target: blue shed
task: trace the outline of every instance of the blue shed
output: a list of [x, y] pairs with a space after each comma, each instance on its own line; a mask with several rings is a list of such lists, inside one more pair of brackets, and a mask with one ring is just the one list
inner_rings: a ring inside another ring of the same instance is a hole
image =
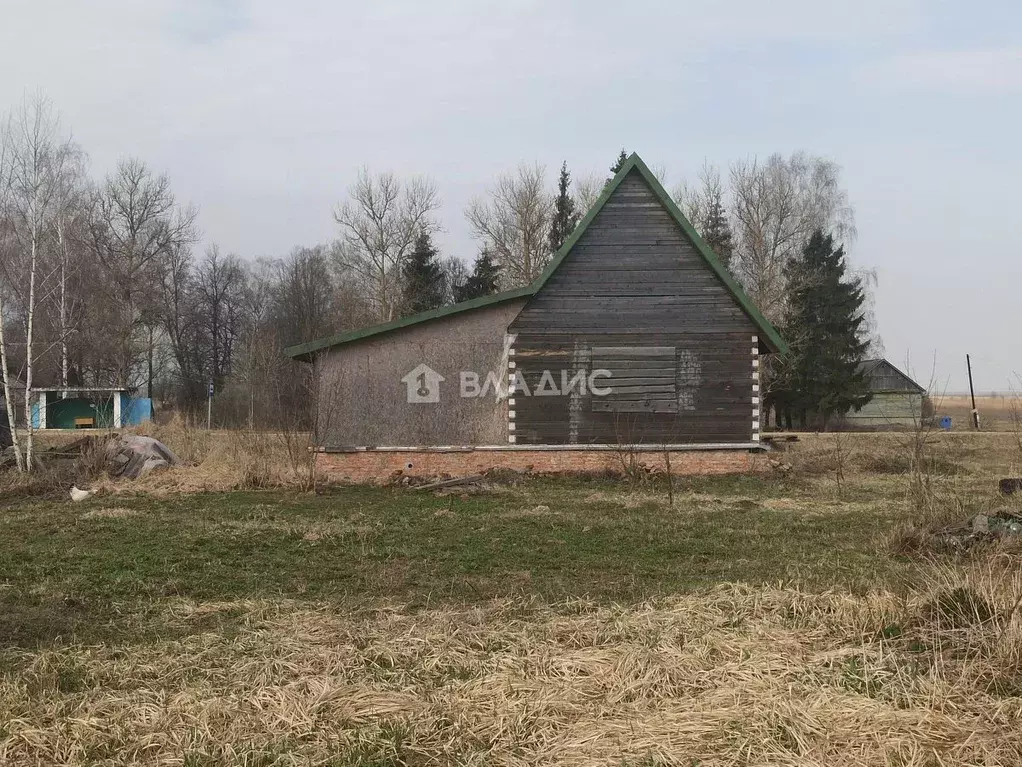
[[118, 428], [140, 424], [152, 420], [152, 401], [148, 398], [132, 397], [129, 389], [92, 387], [59, 387], [33, 390], [32, 420], [34, 429]]

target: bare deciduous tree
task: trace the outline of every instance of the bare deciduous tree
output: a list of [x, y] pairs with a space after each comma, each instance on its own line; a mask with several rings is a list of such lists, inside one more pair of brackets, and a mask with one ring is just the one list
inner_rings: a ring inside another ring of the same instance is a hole
[[[24, 458], [20, 446], [15, 409], [14, 388], [10, 368], [10, 350], [5, 329], [8, 317], [7, 300], [11, 293], [10, 287], [7, 280], [0, 279], [0, 372], [2, 376], [4, 404], [18, 470], [22, 472], [25, 468]], [[8, 161], [10, 150], [5, 135], [0, 132], [0, 246], [3, 246], [0, 255], [6, 256], [12, 240], [11, 228], [5, 217], [10, 203], [11, 191]]]
[[457, 303], [458, 291], [467, 281], [471, 275], [471, 269], [465, 262], [453, 255], [443, 259], [440, 265], [444, 276], [445, 298], [445, 303]]
[[83, 268], [85, 260], [83, 250], [84, 235], [87, 224], [87, 200], [89, 192], [89, 183], [86, 176], [86, 155], [76, 145], [69, 145], [57, 192], [56, 211], [54, 223], [55, 248], [57, 280], [56, 322], [60, 348], [60, 385], [66, 388], [69, 384], [69, 340], [76, 327], [79, 314], [81, 291], [76, 289], [73, 281]]
[[676, 186], [672, 196], [681, 210], [698, 231], [702, 231], [701, 224], [705, 220], [707, 213], [714, 202], [726, 207], [726, 197], [727, 191], [718, 168], [708, 162], [704, 162], [697, 176], [695, 184], [683, 181]]
[[163, 270], [162, 313], [164, 331], [169, 342], [177, 369], [178, 379], [177, 395], [179, 403], [191, 406], [202, 399], [204, 393], [201, 366], [201, 354], [199, 350], [200, 321], [196, 305], [197, 301], [193, 259], [188, 247], [174, 247], [170, 251]]
[[585, 215], [596, 202], [600, 195], [606, 182], [605, 178], [599, 174], [592, 172], [575, 180], [574, 185], [574, 197], [576, 208], [581, 216]]
[[506, 289], [526, 285], [541, 274], [551, 256], [547, 244], [547, 237], [552, 209], [552, 194], [546, 189], [545, 170], [541, 165], [521, 164], [515, 173], [503, 174], [489, 191], [487, 199], [477, 197], [469, 205], [466, 215], [475, 237], [488, 247], [501, 268], [502, 287]]
[[230, 374], [235, 346], [241, 333], [244, 285], [245, 275], [238, 257], [234, 255], [221, 256], [218, 246], [214, 244], [207, 249], [205, 257], [197, 269], [196, 282], [198, 309], [200, 313], [206, 361], [206, 373], [219, 389]]
[[331, 329], [334, 319], [334, 293], [326, 250], [322, 245], [311, 248], [296, 248], [287, 260], [277, 263], [276, 280], [278, 292], [276, 304], [278, 314], [275, 319], [284, 345], [298, 344], [327, 334]]
[[434, 214], [441, 204], [434, 181], [419, 176], [404, 184], [391, 173], [372, 174], [363, 167], [349, 191], [349, 199], [336, 209], [334, 216], [341, 230], [335, 250], [335, 258], [340, 269], [352, 272], [370, 293], [380, 320], [392, 320], [400, 305], [400, 277], [401, 269], [419, 233], [434, 234], [439, 228]]
[[779, 321], [783, 317], [786, 293], [785, 268], [794, 255], [800, 252], [816, 229], [832, 232], [837, 239], [847, 241], [855, 237], [854, 218], [847, 194], [840, 184], [840, 168], [832, 161], [798, 152], [787, 158], [774, 154], [762, 163], [755, 159], [736, 162], [730, 172], [734, 245], [732, 269], [757, 305], [770, 320]]
[[25, 98], [20, 108], [8, 116], [3, 128], [6, 164], [2, 174], [7, 188], [4, 218], [14, 242], [13, 257], [5, 266], [4, 272], [9, 286], [16, 293], [20, 291], [24, 325], [25, 413], [26, 436], [23, 468], [30, 471], [33, 466], [34, 436], [31, 407], [35, 373], [37, 309], [52, 287], [51, 283], [54, 245], [53, 236], [64, 202], [63, 192], [67, 184], [71, 160], [76, 151], [69, 137], [64, 134], [49, 101], [40, 95]]
[[123, 385], [138, 379], [138, 370], [144, 358], [148, 368], [142, 378], [147, 382], [148, 394], [152, 395], [154, 335], [160, 321], [157, 290], [172, 253], [196, 240], [198, 235], [195, 226], [196, 210], [178, 208], [167, 175], [155, 175], [142, 161], [131, 158], [119, 163], [116, 170], [93, 196], [88, 236], [90, 247], [112, 290], [119, 316], [114, 333], [117, 355], [116, 384]]

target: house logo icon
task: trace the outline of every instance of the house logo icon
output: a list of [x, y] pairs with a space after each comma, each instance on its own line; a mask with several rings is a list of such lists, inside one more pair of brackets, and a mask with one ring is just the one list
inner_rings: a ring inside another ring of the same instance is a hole
[[407, 387], [407, 402], [411, 404], [439, 403], [440, 389], [439, 384], [446, 379], [436, 371], [423, 363], [419, 365], [405, 375], [401, 380]]

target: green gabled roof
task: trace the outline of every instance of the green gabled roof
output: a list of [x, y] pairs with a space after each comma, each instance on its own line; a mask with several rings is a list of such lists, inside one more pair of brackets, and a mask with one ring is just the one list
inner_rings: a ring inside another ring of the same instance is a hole
[[417, 324], [514, 299], [532, 296], [539, 292], [557, 269], [624, 179], [633, 169], [638, 171], [655, 195], [690, 239], [698, 252], [736, 300], [760, 333], [760, 342], [774, 352], [785, 353], [788, 347], [774, 327], [761, 313], [687, 219], [654, 175], [637, 154], [633, 153], [610, 182], [605, 187], [598, 199], [562, 246], [554, 255], [543, 273], [529, 285], [513, 290], [447, 306], [402, 318], [391, 322], [345, 333], [286, 348], [284, 353], [298, 360], [309, 360], [316, 351], [358, 340]]
[[788, 347], [775, 328], [760, 312], [752, 301], [687, 219], [653, 173], [634, 152], [610, 182], [605, 187], [598, 199], [559, 250], [554, 255], [545, 270], [531, 286], [536, 294], [551, 277], [627, 175], [634, 169], [638, 171], [658, 199], [693, 243], [697, 251], [736, 300], [749, 318], [760, 332], [760, 341], [774, 352], [785, 353]]
[[313, 353], [320, 350], [373, 336], [428, 321], [483, 307], [497, 304], [513, 299], [531, 296], [534, 289], [530, 286], [474, 299], [420, 313], [382, 324], [343, 333], [329, 337], [285, 348], [283, 353], [298, 360], [308, 361]]

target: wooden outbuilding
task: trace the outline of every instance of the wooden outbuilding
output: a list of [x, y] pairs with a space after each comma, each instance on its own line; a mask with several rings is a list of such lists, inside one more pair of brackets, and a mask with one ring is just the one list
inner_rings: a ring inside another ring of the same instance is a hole
[[324, 450], [505, 449], [597, 449], [623, 445], [715, 450], [757, 450], [760, 432], [759, 355], [785, 350], [785, 343], [690, 224], [648, 167], [633, 153], [537, 280], [519, 289], [290, 348], [290, 356], [316, 364], [319, 390], [318, 434]]
[[859, 371], [865, 375], [872, 395], [870, 401], [858, 411], [849, 411], [844, 417], [845, 425], [850, 429], [911, 428], [921, 423], [925, 388], [916, 382], [886, 359], [877, 358], [863, 361], [859, 366]]

